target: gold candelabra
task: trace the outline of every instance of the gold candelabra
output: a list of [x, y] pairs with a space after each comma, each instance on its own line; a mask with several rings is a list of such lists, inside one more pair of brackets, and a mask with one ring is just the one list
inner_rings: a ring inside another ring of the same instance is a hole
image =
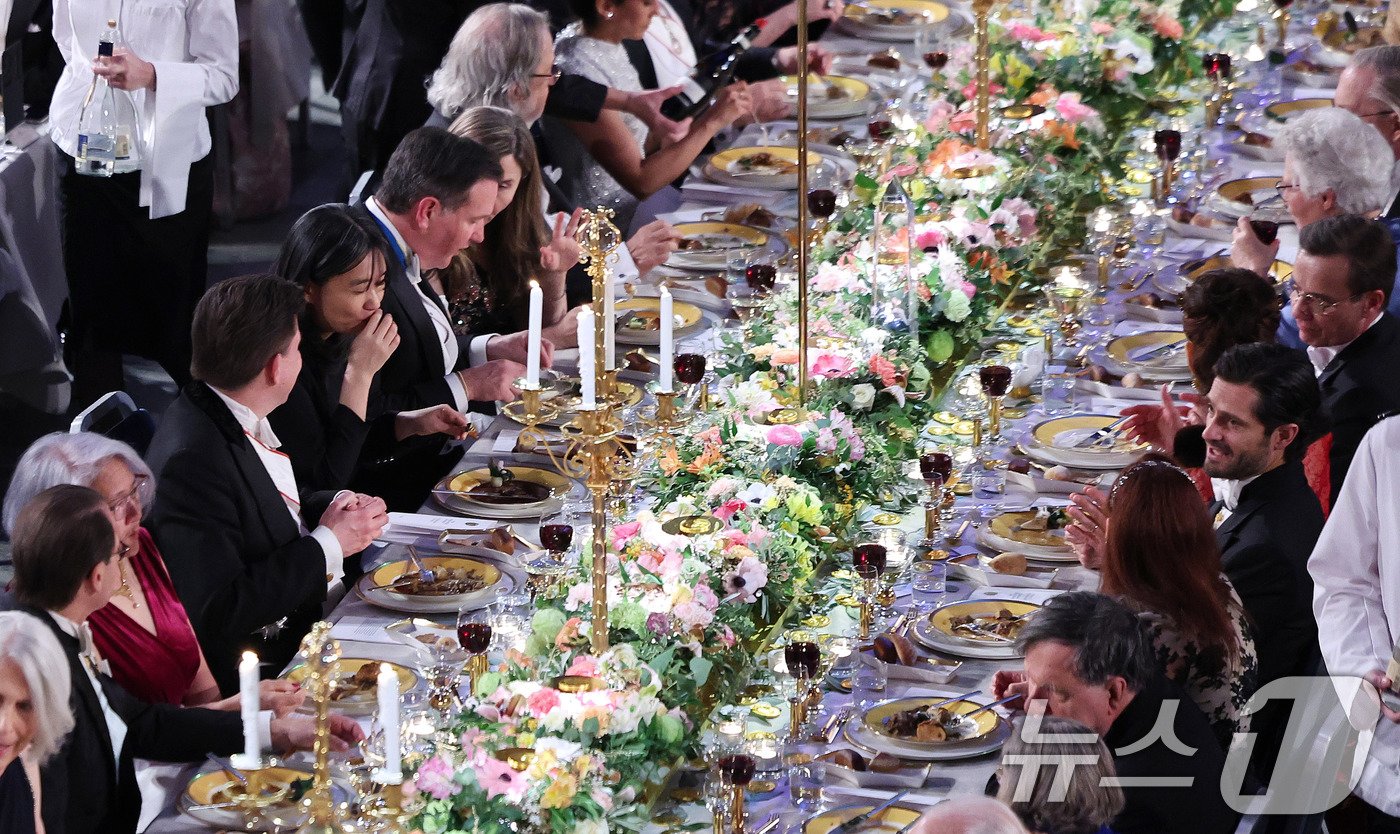
[[314, 766], [313, 783], [303, 803], [308, 815], [307, 821], [297, 830], [303, 834], [335, 834], [342, 829], [333, 796], [329, 756], [331, 748], [331, 735], [329, 713], [337, 663], [341, 656], [340, 644], [330, 636], [331, 626], [329, 622], [321, 621], [316, 623], [301, 643], [301, 651], [306, 660], [303, 687], [315, 707]]
[[[524, 425], [518, 445], [526, 451], [542, 445], [553, 466], [566, 477], [582, 480], [590, 495], [593, 533], [591, 572], [593, 594], [592, 607], [591, 650], [597, 655], [608, 649], [607, 546], [607, 510], [609, 494], [615, 475], [634, 471], [637, 461], [632, 447], [621, 433], [622, 423], [617, 411], [616, 371], [605, 370], [605, 328], [616, 325], [599, 314], [594, 320], [594, 389], [598, 396], [594, 405], [581, 404], [572, 418], [559, 427], [567, 442], [562, 452], [547, 441], [543, 425], [559, 417], [559, 409], [541, 400], [542, 387], [516, 382], [522, 399], [505, 407], [506, 413]], [[612, 290], [607, 259], [622, 242], [621, 233], [611, 221], [612, 210], [600, 208], [582, 213], [576, 235], [582, 247], [582, 258], [591, 279], [594, 299], [600, 302]], [[674, 400], [658, 401], [658, 410], [669, 408], [668, 420], [674, 419]]]
[[989, 74], [990, 52], [989, 17], [995, 0], [973, 0], [975, 40], [976, 44], [975, 59], [976, 98], [975, 105], [976, 127], [975, 138], [976, 146], [980, 149], [987, 149], [990, 143], [989, 132], [990, 110], [990, 79]]
[[798, 68], [797, 131], [798, 180], [797, 209], [798, 246], [797, 257], [798, 331], [798, 382], [797, 401], [799, 405], [806, 405], [809, 372], [808, 365], [809, 327], [808, 272], [811, 239], [805, 231], [809, 228], [808, 187], [808, 123], [809, 113], [808, 90], [808, 11], [806, 2], [798, 2], [797, 7], [797, 52]]

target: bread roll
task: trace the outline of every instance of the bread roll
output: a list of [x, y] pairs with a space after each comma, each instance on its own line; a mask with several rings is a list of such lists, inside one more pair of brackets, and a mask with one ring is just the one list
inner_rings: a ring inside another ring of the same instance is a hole
[[1020, 553], [1009, 552], [1001, 554], [990, 560], [989, 565], [996, 572], [1008, 575], [1019, 576], [1024, 575], [1027, 569], [1027, 557]]
[[820, 761], [827, 762], [859, 772], [864, 772], [866, 768], [866, 758], [858, 752], [848, 749], [838, 749], [822, 754], [816, 758]]
[[918, 655], [912, 643], [905, 637], [887, 632], [876, 636], [873, 647], [873, 652], [878, 659], [886, 663], [891, 663], [908, 666], [916, 662]]
[[888, 753], [880, 752], [867, 763], [867, 768], [870, 772], [881, 773], [892, 773], [901, 769], [903, 765], [902, 760]]

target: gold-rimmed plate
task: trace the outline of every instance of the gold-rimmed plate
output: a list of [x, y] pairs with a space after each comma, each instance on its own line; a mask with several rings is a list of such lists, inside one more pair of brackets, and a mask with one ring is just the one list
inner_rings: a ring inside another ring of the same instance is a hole
[[1264, 108], [1265, 115], [1272, 119], [1282, 122], [1293, 116], [1309, 110], [1331, 107], [1335, 104], [1332, 98], [1308, 98], [1284, 102], [1277, 102], [1269, 105]]
[[[995, 730], [1001, 718], [992, 710], [984, 710], [966, 720], [968, 726], [959, 733], [941, 741], [921, 741], [916, 738], [897, 734], [889, 729], [888, 722], [895, 714], [939, 703], [947, 699], [938, 697], [916, 697], [896, 700], [882, 703], [868, 710], [861, 720], [869, 731], [881, 737], [893, 739], [905, 744], [929, 747], [939, 747], [977, 740], [985, 737]], [[979, 709], [982, 705], [969, 700], [958, 700], [941, 707], [957, 714], [971, 713]]]
[[[1179, 295], [1190, 284], [1206, 273], [1218, 269], [1229, 268], [1233, 265], [1228, 255], [1220, 255], [1195, 263], [1190, 270], [1174, 269], [1156, 270], [1151, 279], [1154, 286], [1168, 295]], [[1276, 259], [1270, 268], [1269, 277], [1275, 284], [1280, 284], [1292, 276], [1293, 264]]]
[[[415, 687], [419, 681], [418, 675], [407, 667], [388, 661], [366, 658], [342, 658], [335, 662], [333, 674], [333, 687], [330, 701], [335, 710], [351, 715], [367, 715], [377, 709], [378, 686], [376, 680], [382, 664], [391, 668], [399, 679], [399, 693], [407, 692]], [[307, 678], [307, 668], [300, 664], [286, 671], [284, 678], [299, 685], [305, 686]], [[374, 676], [374, 681], [363, 686], [356, 685], [356, 675], [370, 675]], [[309, 712], [312, 706], [309, 702], [302, 707]], [[373, 667], [367, 672], [362, 672], [367, 667]]]
[[1068, 553], [1071, 549], [1066, 539], [1064, 529], [1028, 530], [1019, 528], [1036, 517], [1037, 510], [1004, 512], [994, 517], [986, 526], [987, 531], [997, 537], [1012, 543], [1019, 548], [1026, 548], [1038, 551], [1049, 551], [1057, 554]]
[[470, 574], [481, 587], [462, 593], [411, 593], [406, 590], [387, 587], [405, 575], [415, 573], [417, 569], [409, 560], [389, 561], [376, 569], [369, 576], [368, 585], [389, 598], [405, 602], [416, 601], [426, 601], [445, 605], [462, 603], [492, 592], [495, 585], [501, 581], [502, 575], [498, 567], [481, 560], [455, 556], [422, 556], [418, 559], [425, 567], [446, 578], [453, 574], [461, 576]]
[[[797, 181], [798, 153], [796, 148], [781, 146], [748, 146], [731, 148], [712, 155], [705, 166], [706, 177], [721, 184], [768, 189], [789, 189], [795, 187]], [[808, 169], [813, 172], [819, 169], [824, 159], [823, 155], [808, 150]]]
[[723, 269], [730, 254], [736, 250], [767, 246], [771, 238], [768, 233], [753, 227], [722, 221], [701, 221], [675, 224], [675, 229], [682, 241], [681, 247], [672, 254], [665, 265], [685, 269]]
[[713, 534], [723, 529], [724, 524], [720, 519], [710, 515], [688, 515], [670, 519], [663, 523], [662, 531], [670, 535], [680, 535], [693, 537]]
[[[837, 75], [827, 75], [809, 80], [808, 97], [810, 117], [821, 119], [840, 119], [863, 115], [866, 110], [866, 101], [872, 89], [867, 82], [854, 78]], [[795, 102], [798, 94], [798, 76], [781, 76], [788, 98]]]
[[[878, 832], [901, 832], [921, 816], [921, 810], [896, 804], [885, 809], [862, 824], [859, 830], [865, 834], [878, 834]], [[802, 834], [829, 834], [843, 824], [861, 815], [872, 811], [878, 806], [870, 804], [841, 807], [817, 814], [803, 824]]]
[[[269, 798], [263, 810], [269, 821], [252, 829], [261, 831], [294, 829], [305, 823], [308, 814], [300, 807], [297, 782], [309, 783], [299, 787], [308, 788], [313, 775], [309, 767], [280, 765], [243, 773], [254, 787]], [[222, 770], [211, 770], [194, 775], [180, 795], [177, 805], [181, 812], [205, 825], [221, 830], [245, 830], [243, 814], [237, 807], [217, 808], [206, 807], [232, 801], [235, 795], [233, 791], [239, 784], [233, 776]], [[348, 802], [352, 796], [349, 789], [341, 783], [331, 782], [332, 799], [337, 803]]]
[[874, 35], [913, 37], [913, 33], [921, 28], [935, 26], [944, 23], [950, 16], [949, 6], [935, 0], [864, 0], [860, 2], [847, 4], [843, 12], [843, 23], [851, 28]]
[[[620, 302], [616, 305], [617, 318], [616, 327], [616, 341], [623, 344], [658, 345], [660, 341], [660, 298], [640, 297]], [[692, 334], [704, 326], [703, 314], [699, 306], [674, 299], [672, 303], [673, 325], [673, 335], [677, 337]]]
[[531, 500], [490, 500], [489, 496], [474, 494], [493, 480], [489, 468], [482, 467], [458, 473], [451, 477], [447, 488], [467, 503], [495, 507], [527, 508], [542, 505], [550, 500], [567, 494], [571, 488], [571, 481], [557, 472], [530, 466], [513, 465], [505, 468], [512, 473], [512, 480], [531, 485], [539, 494], [538, 498]]
[[1033, 427], [1023, 438], [1021, 445], [1027, 456], [1042, 463], [1087, 469], [1118, 469], [1131, 464], [1149, 448], [1118, 435], [1113, 444], [1081, 448], [1075, 445], [1097, 430], [1108, 430], [1122, 419], [1118, 414], [1083, 414], [1047, 419]]
[[964, 630], [954, 630], [954, 618], [967, 617], [980, 618], [996, 616], [1002, 609], [1009, 610], [1014, 617], [1032, 614], [1040, 609], [1040, 605], [1012, 600], [992, 600], [958, 601], [945, 605], [933, 611], [927, 618], [930, 627], [943, 639], [959, 643], [990, 647], [1009, 647], [1012, 643], [994, 637], [974, 634]]
[[1215, 192], [1221, 210], [1227, 210], [1236, 218], [1252, 211], [1263, 200], [1275, 201], [1278, 196], [1277, 186], [1279, 182], [1279, 177], [1247, 177], [1228, 181], [1218, 186]]
[[[1106, 356], [1119, 366], [1133, 369], [1152, 376], [1158, 373], [1169, 375], [1175, 378], [1181, 373], [1189, 374], [1185, 345], [1186, 339], [1184, 332], [1167, 330], [1150, 330], [1115, 338], [1106, 347]], [[1143, 358], [1134, 359], [1134, 355], [1141, 356], [1141, 352], [1151, 350], [1161, 351]]]

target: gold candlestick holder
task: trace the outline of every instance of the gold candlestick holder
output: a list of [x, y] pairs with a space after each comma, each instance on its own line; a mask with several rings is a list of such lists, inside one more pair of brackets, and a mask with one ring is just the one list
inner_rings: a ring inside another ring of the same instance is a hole
[[972, 5], [974, 13], [975, 55], [975, 76], [976, 88], [975, 111], [976, 120], [975, 141], [978, 149], [987, 149], [990, 144], [989, 128], [990, 118], [990, 79], [989, 75], [990, 51], [989, 18], [995, 0], [974, 0]]
[[548, 422], [558, 416], [558, 409], [547, 403], [542, 402], [542, 394], [545, 389], [541, 385], [528, 383], [523, 377], [514, 381], [514, 387], [520, 391], [521, 399], [503, 406], [500, 411], [523, 425], [536, 425]]
[[337, 834], [343, 829], [332, 793], [332, 782], [330, 770], [331, 734], [329, 718], [332, 689], [335, 683], [335, 667], [341, 656], [340, 644], [330, 636], [331, 626], [329, 622], [321, 621], [316, 623], [301, 644], [301, 652], [305, 658], [305, 676], [301, 685], [315, 707], [314, 770], [312, 786], [303, 801], [303, 807], [308, 813], [307, 821], [297, 830], [303, 834]]
[[790, 712], [789, 729], [789, 740], [800, 741], [802, 728], [807, 723], [808, 711], [808, 699], [802, 679], [798, 679], [796, 684], [797, 689], [794, 695], [789, 701]]
[[745, 834], [745, 785], [732, 785], [730, 799], [730, 834]]

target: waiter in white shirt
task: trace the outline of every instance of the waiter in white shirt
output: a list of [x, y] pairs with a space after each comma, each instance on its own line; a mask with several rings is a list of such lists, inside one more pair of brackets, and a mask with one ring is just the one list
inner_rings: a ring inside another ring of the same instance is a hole
[[[76, 378], [73, 401], [79, 409], [105, 392], [122, 388], [121, 355], [128, 352], [157, 360], [181, 386], [189, 380], [189, 329], [194, 305], [205, 288], [213, 187], [212, 143], [205, 108], [230, 101], [237, 91], [238, 41], [233, 0], [83, 0], [54, 0], [54, 37], [67, 64], [52, 97], [51, 137], [66, 156], [63, 183], [66, 260], [73, 314], [69, 361]], [[104, 77], [118, 96], [130, 96], [137, 119], [131, 170], [104, 177], [77, 173], [79, 121], [96, 74]], [[117, 22], [118, 36], [112, 56], [98, 59], [99, 43], [111, 20]]]
[[[1392, 664], [1400, 631], [1400, 417], [1380, 421], [1361, 441], [1338, 499], [1308, 564], [1315, 584], [1314, 607], [1323, 657], [1330, 675], [1362, 676], [1382, 691], [1396, 686]], [[1367, 804], [1369, 831], [1400, 831], [1400, 712], [1382, 705], [1382, 714], [1355, 795]]]

